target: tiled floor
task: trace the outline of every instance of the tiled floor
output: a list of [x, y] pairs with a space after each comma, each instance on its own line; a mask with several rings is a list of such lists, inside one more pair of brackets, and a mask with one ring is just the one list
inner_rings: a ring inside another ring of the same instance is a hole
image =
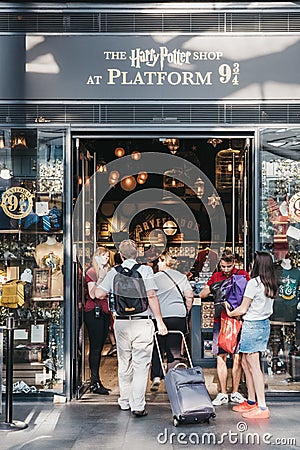
[[[29, 450], [42, 449], [63, 450], [67, 449], [82, 450], [145, 450], [191, 448], [209, 449], [216, 447], [227, 450], [241, 448], [250, 449], [300, 449], [300, 402], [278, 402], [273, 398], [270, 402], [271, 418], [263, 421], [243, 420], [240, 414], [232, 412], [232, 404], [216, 407], [216, 417], [207, 424], [173, 426], [171, 410], [163, 382], [157, 393], [150, 393], [150, 381], [146, 397], [147, 401], [148, 417], [136, 418], [128, 411], [121, 411], [117, 404], [118, 393], [117, 374], [117, 358], [111, 358], [102, 358], [101, 377], [104, 385], [112, 389], [110, 396], [100, 396], [86, 392], [82, 399], [64, 404], [17, 402], [13, 405], [13, 419], [28, 423], [28, 428], [20, 431], [0, 431], [0, 450]], [[212, 397], [218, 392], [215, 369], [204, 369], [207, 387]]]
[[[232, 412], [231, 405], [224, 405], [216, 409], [217, 417], [208, 424], [189, 425], [174, 427], [172, 423], [171, 411], [168, 402], [163, 402], [159, 404], [149, 403], [147, 407], [149, 413], [147, 417], [141, 418], [136, 418], [128, 411], [120, 411], [114, 399], [113, 397], [104, 404], [86, 399], [58, 405], [48, 403], [40, 404], [24, 403], [14, 405], [14, 418], [28, 423], [28, 428], [22, 431], [0, 432], [0, 450], [29, 450], [42, 449], [63, 450], [67, 449], [86, 450], [92, 449], [115, 450], [139, 450], [193, 448], [210, 449], [216, 446], [222, 449], [252, 448], [281, 449], [300, 449], [300, 429], [299, 425], [300, 409], [300, 404], [271, 402], [270, 406], [271, 412], [271, 418], [263, 421], [243, 420], [239, 414]], [[248, 438], [250, 444], [246, 444]]]

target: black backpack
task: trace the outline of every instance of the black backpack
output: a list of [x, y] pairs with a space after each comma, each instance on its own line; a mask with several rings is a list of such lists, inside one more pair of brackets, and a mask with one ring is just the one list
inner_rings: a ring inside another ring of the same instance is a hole
[[137, 270], [140, 266], [140, 264], [135, 264], [131, 269], [121, 266], [116, 266], [115, 269], [117, 272], [114, 278], [113, 283], [114, 307], [118, 316], [139, 314], [145, 312], [148, 308], [148, 299], [144, 282], [141, 275]]
[[228, 285], [228, 279], [220, 281], [214, 283], [210, 285], [210, 290], [212, 294], [214, 303], [215, 317], [216, 318], [220, 319], [221, 317], [222, 310], [224, 309], [224, 303], [227, 299], [226, 292]]

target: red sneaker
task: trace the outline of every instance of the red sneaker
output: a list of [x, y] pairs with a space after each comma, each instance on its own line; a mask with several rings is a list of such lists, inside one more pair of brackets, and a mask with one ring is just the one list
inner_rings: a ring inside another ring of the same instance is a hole
[[257, 407], [255, 408], [250, 411], [243, 413], [242, 416], [243, 418], [256, 419], [268, 419], [270, 416], [270, 412], [268, 408], [266, 410], [262, 410], [259, 406], [255, 406]]
[[236, 405], [231, 409], [236, 412], [241, 412], [241, 413], [250, 411], [255, 408], [257, 407], [257, 403], [250, 405], [246, 400], [241, 403], [237, 405]]

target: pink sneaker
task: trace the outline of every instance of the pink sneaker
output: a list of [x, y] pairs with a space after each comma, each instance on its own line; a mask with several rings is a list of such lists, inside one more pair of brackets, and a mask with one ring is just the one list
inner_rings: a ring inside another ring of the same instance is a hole
[[268, 419], [270, 416], [270, 412], [268, 407], [266, 410], [262, 410], [259, 406], [256, 406], [255, 408], [247, 412], [244, 412], [242, 415], [243, 418], [256, 419]]
[[231, 409], [236, 412], [242, 412], [240, 413], [251, 411], [251, 410], [256, 408], [257, 407], [257, 403], [250, 405], [246, 400], [241, 403], [237, 405], [236, 405]]

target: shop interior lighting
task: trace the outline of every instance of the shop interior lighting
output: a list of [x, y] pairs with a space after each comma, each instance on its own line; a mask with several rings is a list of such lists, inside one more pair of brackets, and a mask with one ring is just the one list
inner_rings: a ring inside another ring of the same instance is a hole
[[118, 183], [120, 175], [118, 171], [114, 170], [109, 173], [109, 183], [111, 187], [113, 187]]
[[204, 191], [204, 181], [200, 178], [202, 177], [198, 177], [195, 182], [194, 184], [194, 188], [196, 193], [197, 198], [201, 199], [203, 197]]
[[97, 164], [96, 170], [98, 171], [96, 172], [103, 173], [107, 172], [107, 168], [106, 163], [103, 159], [100, 159]]
[[168, 148], [171, 154], [176, 154], [176, 153], [180, 146], [180, 140], [177, 138], [165, 138], [162, 143]]
[[131, 154], [131, 158], [136, 161], [140, 160], [141, 157], [141, 153], [140, 152], [136, 150], [137, 151], [133, 151]]
[[136, 185], [136, 181], [134, 176], [126, 176], [128, 177], [124, 177], [121, 181], [120, 184], [123, 190], [127, 191], [131, 191], [135, 189]]
[[168, 236], [172, 236], [172, 235], [176, 234], [177, 230], [177, 224], [173, 221], [168, 221], [164, 223], [163, 228], [164, 233]]
[[21, 135], [16, 135], [12, 140], [12, 148], [20, 147], [24, 147], [27, 148], [27, 144], [25, 136]]
[[148, 173], [146, 172], [139, 172], [137, 176], [136, 180], [138, 184], [144, 184], [146, 181], [148, 177]]
[[119, 158], [124, 156], [125, 155], [125, 151], [123, 147], [116, 147], [114, 153], [115, 153], [115, 157], [116, 156]]
[[217, 148], [215, 147], [223, 142], [222, 139], [218, 138], [211, 138], [207, 140], [207, 143], [213, 145], [214, 148]]

